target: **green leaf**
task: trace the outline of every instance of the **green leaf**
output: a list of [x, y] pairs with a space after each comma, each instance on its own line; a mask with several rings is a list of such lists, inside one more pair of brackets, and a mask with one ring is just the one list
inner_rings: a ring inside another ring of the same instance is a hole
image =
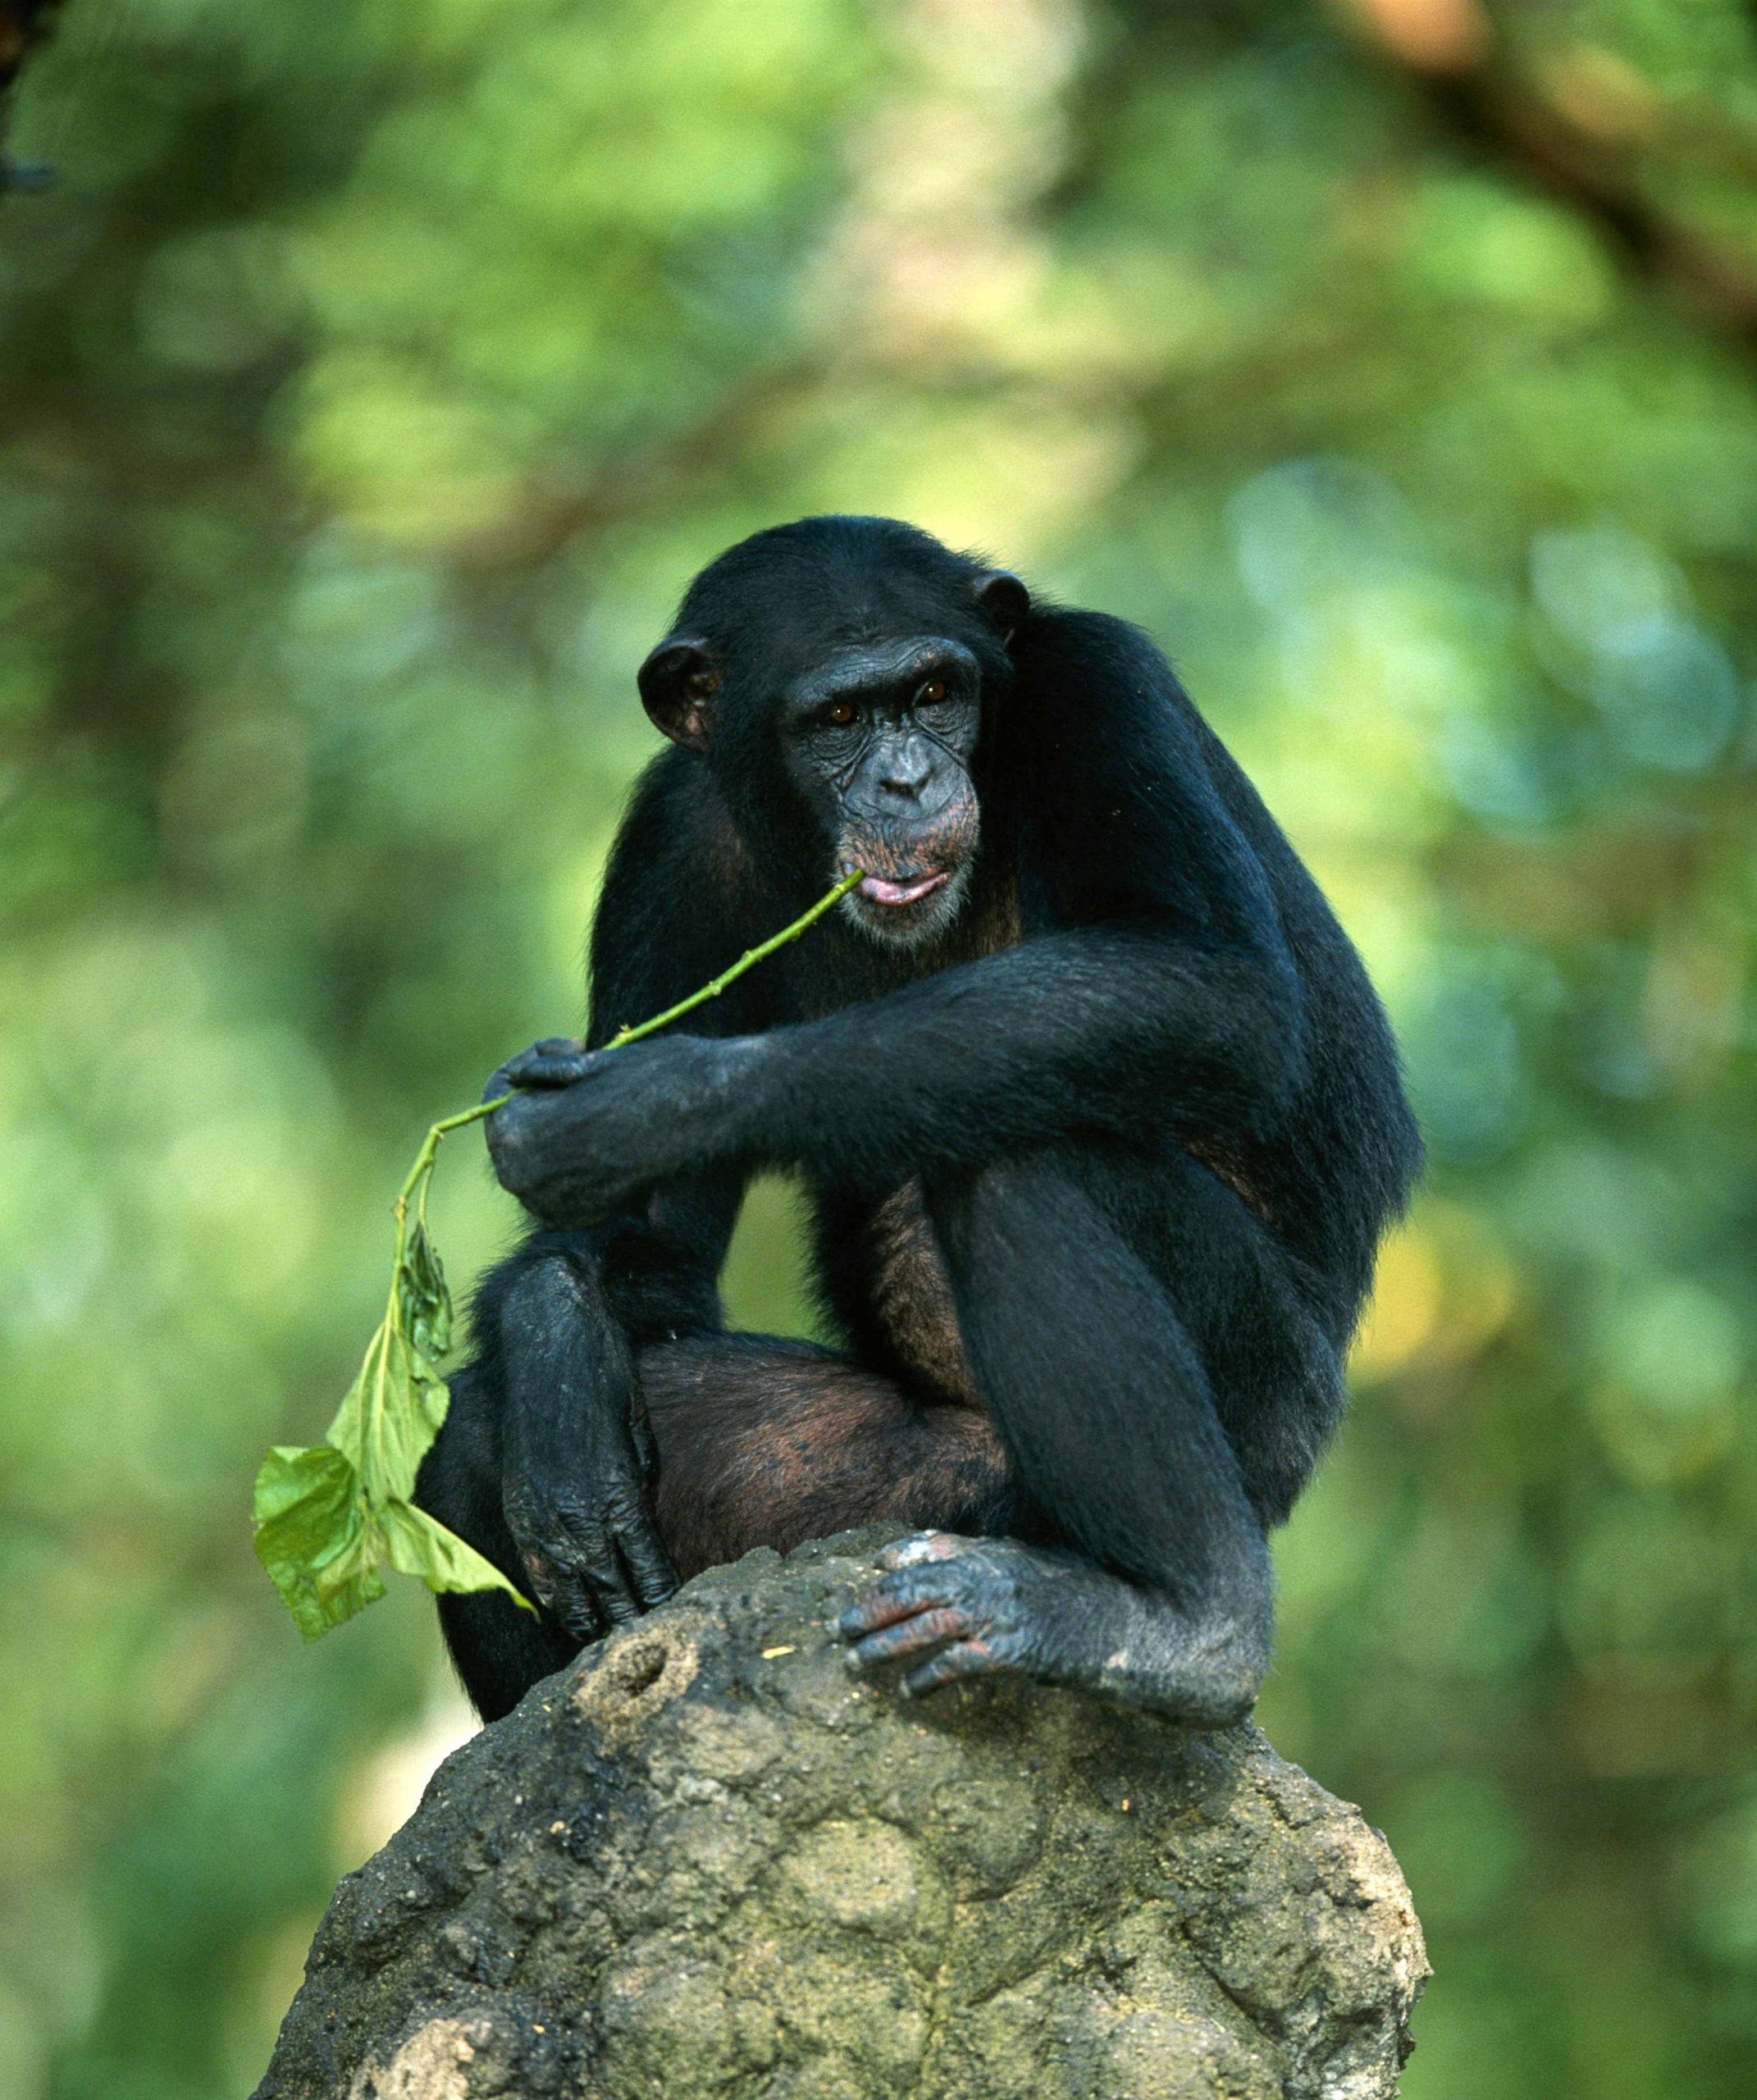
[[408, 1335], [387, 1320], [375, 1332], [359, 1372], [327, 1431], [327, 1441], [348, 1457], [358, 1471], [366, 1494], [374, 1507], [412, 1496], [419, 1465], [442, 1427], [449, 1404], [449, 1391], [431, 1361], [415, 1347]]
[[424, 1512], [406, 1502], [394, 1501], [378, 1512], [391, 1563], [399, 1571], [420, 1577], [434, 1591], [476, 1591], [497, 1587], [527, 1611], [535, 1609], [511, 1582], [480, 1554]]
[[340, 1450], [322, 1447], [275, 1447], [267, 1454], [256, 1478], [253, 1514], [255, 1551], [308, 1641], [314, 1640], [382, 1596], [385, 1584], [376, 1568], [383, 1545], [364, 1512], [358, 1472]]
[[450, 1346], [453, 1322], [453, 1308], [441, 1262], [423, 1221], [418, 1215], [409, 1229], [404, 1260], [399, 1268], [398, 1287], [402, 1326], [420, 1354], [436, 1365]]

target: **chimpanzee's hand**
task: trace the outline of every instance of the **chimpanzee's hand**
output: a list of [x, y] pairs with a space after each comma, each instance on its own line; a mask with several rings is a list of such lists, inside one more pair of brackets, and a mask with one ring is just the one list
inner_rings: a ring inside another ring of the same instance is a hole
[[678, 1582], [653, 1522], [646, 1486], [657, 1456], [626, 1342], [619, 1331], [586, 1319], [573, 1326], [575, 1345], [594, 1351], [585, 1377], [552, 1380], [509, 1411], [501, 1502], [531, 1588], [539, 1605], [582, 1645], [663, 1601]]
[[587, 1052], [565, 1039], [541, 1042], [503, 1066], [489, 1082], [485, 1100], [515, 1089], [513, 1098], [487, 1120], [489, 1151], [500, 1180], [543, 1223], [562, 1229], [596, 1223], [638, 1189], [703, 1161], [728, 1132], [736, 1111], [738, 1080], [755, 1051], [755, 1039], [717, 1039], [683, 1035], [661, 1037], [610, 1051]]

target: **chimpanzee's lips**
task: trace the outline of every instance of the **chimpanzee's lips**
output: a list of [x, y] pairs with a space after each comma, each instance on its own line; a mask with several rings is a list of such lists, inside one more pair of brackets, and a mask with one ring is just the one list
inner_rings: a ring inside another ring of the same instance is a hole
[[894, 880], [866, 874], [857, 887], [857, 893], [867, 901], [888, 906], [900, 906], [914, 903], [944, 884], [950, 878], [950, 870], [934, 869], [903, 880]]

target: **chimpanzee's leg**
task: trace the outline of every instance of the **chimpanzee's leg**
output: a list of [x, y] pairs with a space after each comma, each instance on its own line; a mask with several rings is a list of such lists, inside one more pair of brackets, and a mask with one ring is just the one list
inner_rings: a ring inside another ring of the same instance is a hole
[[[659, 1454], [655, 1500], [659, 1530], [681, 1576], [766, 1545], [783, 1551], [805, 1540], [870, 1522], [984, 1531], [1007, 1529], [1013, 1509], [1006, 1459], [988, 1419], [971, 1408], [914, 1399], [883, 1376], [806, 1343], [738, 1333], [688, 1339], [646, 1349], [637, 1358], [641, 1392]], [[446, 1430], [422, 1463], [419, 1502], [519, 1582], [522, 1564], [501, 1506], [502, 1466], [493, 1358], [469, 1365], [454, 1378]], [[438, 1609], [454, 1661], [473, 1701], [488, 1720], [510, 1710], [535, 1682], [564, 1665], [582, 1645], [550, 1617], [520, 1611], [500, 1595], [441, 1595]]]
[[[422, 1461], [417, 1491], [420, 1506], [468, 1541], [523, 1589], [528, 1582], [502, 1508], [500, 1406], [494, 1387], [499, 1370], [491, 1360], [468, 1364], [450, 1379], [450, 1402], [445, 1431]], [[466, 1690], [486, 1721], [511, 1711], [534, 1682], [560, 1668], [577, 1651], [581, 1643], [545, 1614], [522, 1610], [498, 1592], [440, 1594], [436, 1600], [444, 1637]]]
[[637, 1359], [641, 1390], [659, 1454], [655, 1505], [659, 1533], [680, 1575], [735, 1559], [759, 1545], [784, 1551], [806, 1540], [874, 1522], [983, 1531], [1007, 1528], [1014, 1507], [1009, 1467], [992, 1422], [979, 1409], [911, 1396], [887, 1376], [809, 1344], [757, 1335], [721, 1334], [649, 1347]]
[[[930, 1535], [891, 1550], [888, 1575], [842, 1622], [857, 1668], [907, 1657], [910, 1691], [1000, 1669], [1089, 1688], [1198, 1725], [1225, 1725], [1248, 1712], [1266, 1662], [1272, 1619], [1271, 1578], [1262, 1522], [1216, 1408], [1204, 1352], [1192, 1337], [1224, 1312], [1239, 1322], [1280, 1318], [1286, 1307], [1253, 1299], [1261, 1230], [1239, 1204], [1205, 1221], [1219, 1239], [1191, 1237], [1184, 1273], [1167, 1284], [1133, 1249], [1118, 1227], [1126, 1193], [1080, 1165], [1046, 1156], [998, 1164], [931, 1196], [972, 1366], [1015, 1462], [1036, 1544]], [[1285, 1346], [1289, 1369], [1321, 1339], [1296, 1317]], [[1188, 1294], [1189, 1319], [1172, 1294]]]

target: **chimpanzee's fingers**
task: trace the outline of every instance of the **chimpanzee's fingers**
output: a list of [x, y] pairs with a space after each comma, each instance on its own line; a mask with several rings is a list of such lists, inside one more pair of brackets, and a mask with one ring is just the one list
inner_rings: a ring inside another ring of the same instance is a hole
[[972, 1638], [961, 1641], [907, 1673], [900, 1688], [906, 1697], [919, 1697], [961, 1678], [993, 1673], [998, 1666], [991, 1649], [982, 1640]]
[[556, 1587], [549, 1609], [568, 1635], [584, 1646], [597, 1641], [606, 1628], [590, 1591], [569, 1581]]
[[947, 1641], [959, 1640], [972, 1633], [970, 1623], [963, 1614], [948, 1605], [925, 1609], [865, 1637], [849, 1650], [846, 1659], [850, 1669], [864, 1669], [904, 1657], [919, 1655]]
[[641, 1616], [641, 1606], [629, 1590], [625, 1576], [619, 1575], [618, 1586], [600, 1592], [600, 1600], [613, 1629], [631, 1624]]
[[640, 1609], [650, 1609], [672, 1595], [678, 1586], [678, 1577], [655, 1526], [643, 1516], [639, 1521], [623, 1526], [618, 1533], [618, 1545]]
[[631, 1592], [613, 1533], [603, 1522], [575, 1517], [565, 1519], [569, 1540], [563, 1574], [577, 1597], [587, 1602], [596, 1615], [598, 1626], [625, 1624], [639, 1615], [640, 1606]]
[[578, 1042], [570, 1039], [547, 1039], [532, 1046], [504, 1064], [495, 1075], [508, 1088], [529, 1089], [565, 1087], [586, 1075], [596, 1059]]
[[528, 1552], [523, 1557], [537, 1603], [582, 1646], [596, 1641], [604, 1629], [604, 1622], [589, 1589], [582, 1585], [571, 1570], [539, 1554]]
[[602, 1619], [591, 1588], [582, 1582], [574, 1565], [571, 1541], [560, 1540], [539, 1557], [544, 1571], [539, 1602], [571, 1636], [585, 1644], [596, 1640], [602, 1631]]

